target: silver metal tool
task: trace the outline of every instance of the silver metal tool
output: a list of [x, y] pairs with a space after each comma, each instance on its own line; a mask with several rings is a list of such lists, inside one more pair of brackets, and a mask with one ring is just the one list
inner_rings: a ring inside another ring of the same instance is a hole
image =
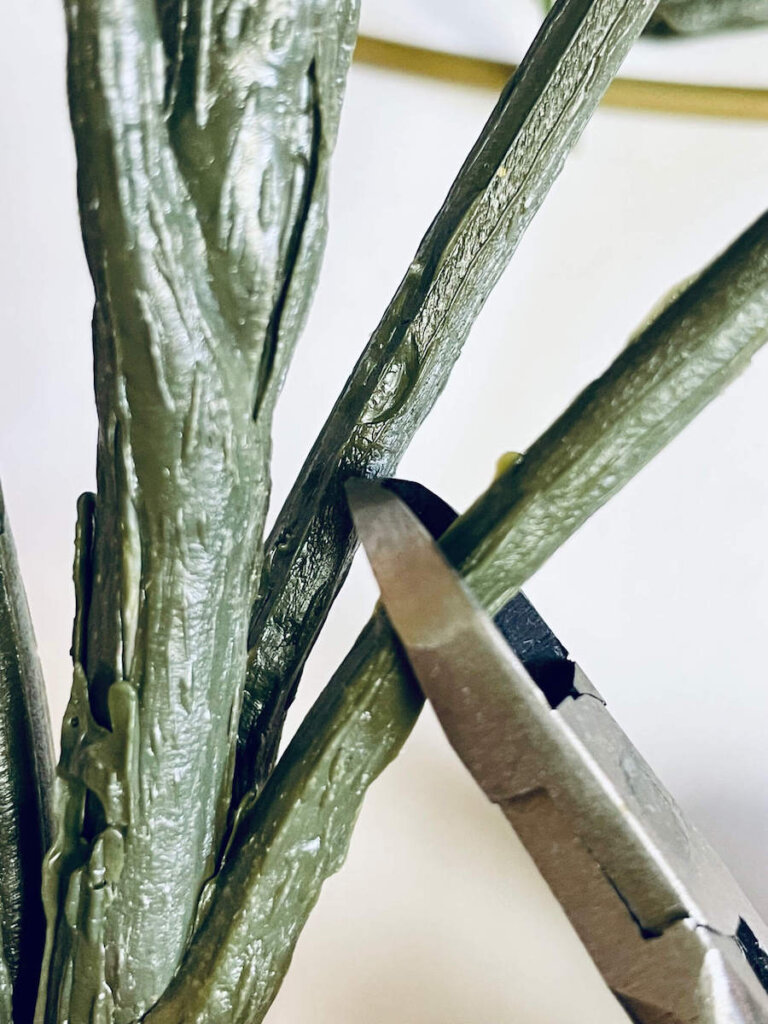
[[636, 1024], [768, 1024], [768, 930], [708, 842], [684, 818], [678, 807], [608, 712], [601, 697], [577, 666], [569, 694], [554, 709], [416, 517], [396, 495], [371, 481], [349, 481], [348, 493], [355, 524], [381, 589], [382, 602], [412, 666], [453, 747], [487, 796], [500, 807], [528, 850], [617, 999]]

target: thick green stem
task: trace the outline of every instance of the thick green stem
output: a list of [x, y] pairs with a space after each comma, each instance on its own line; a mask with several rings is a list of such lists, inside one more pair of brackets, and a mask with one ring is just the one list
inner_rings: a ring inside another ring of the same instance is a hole
[[38, 1005], [39, 1021], [134, 1021], [159, 997], [179, 963], [205, 880], [215, 869], [227, 814], [246, 655], [246, 620], [258, 571], [267, 499], [270, 416], [280, 381], [313, 290], [324, 236], [327, 170], [355, 28], [356, 0], [193, 1], [156, 7], [153, 0], [67, 0], [70, 104], [77, 148], [82, 229], [96, 293], [94, 324], [95, 387], [99, 420], [97, 496], [81, 501], [76, 572], [79, 594], [73, 691], [62, 735], [56, 842], [47, 862], [46, 891], [49, 920], [48, 971]]
[[379, 616], [365, 631], [299, 730], [255, 805], [240, 817], [226, 867], [209, 893], [210, 908], [174, 983], [143, 1024], [260, 1024], [279, 990], [301, 930], [317, 900], [323, 881], [342, 866], [362, 800], [370, 783], [395, 756], [410, 731], [422, 704], [419, 690], [398, 673], [388, 624]]
[[[422, 701], [381, 614], [376, 614], [300, 728], [257, 801], [243, 809], [226, 862], [206, 899], [206, 912], [178, 976], [145, 1024], [254, 1024], [262, 1020], [288, 966], [297, 939], [325, 878], [338, 869], [346, 854], [353, 824], [368, 786], [399, 750], [415, 720]], [[520, 460], [513, 464], [444, 536], [443, 547], [489, 613], [495, 613], [575, 530], [619, 490], [746, 366], [754, 352], [768, 340], [768, 214], [745, 233], [634, 340], [600, 379], [590, 385]]]
[[512, 78], [458, 176], [307, 459], [267, 543], [260, 599], [254, 606], [249, 633], [249, 666], [241, 721], [233, 803], [261, 785], [273, 764], [287, 708], [292, 699], [305, 661], [350, 564], [355, 547], [343, 492], [343, 480], [352, 475], [391, 475], [411, 439], [445, 385], [472, 324], [633, 41], [652, 12], [655, 0], [562, 0], [551, 13], [516, 75]]
[[16, 1021], [30, 1020], [34, 1010], [35, 996], [41, 966], [45, 927], [40, 891], [42, 858], [51, 838], [51, 801], [53, 781], [53, 747], [44, 685], [32, 627], [9, 524], [0, 489], [0, 1022], [10, 1021], [11, 998]]

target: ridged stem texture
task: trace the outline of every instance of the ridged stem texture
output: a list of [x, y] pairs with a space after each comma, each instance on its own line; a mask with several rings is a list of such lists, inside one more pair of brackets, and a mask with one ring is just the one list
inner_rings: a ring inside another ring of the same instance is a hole
[[285, 714], [296, 690], [303, 665], [349, 567], [355, 545], [343, 491], [344, 480], [352, 475], [391, 476], [411, 439], [441, 392], [475, 319], [636, 36], [640, 33], [655, 7], [654, 0], [562, 0], [552, 10], [517, 73], [511, 79], [422, 242], [398, 290], [370, 340], [305, 463], [267, 541], [260, 600], [255, 603], [250, 623], [248, 676], [241, 719], [233, 805], [257, 792], [274, 763]]
[[[262, 1020], [287, 968], [296, 940], [326, 877], [338, 869], [346, 854], [353, 824], [368, 786], [398, 752], [414, 723], [422, 701], [382, 613], [375, 615], [287, 748], [258, 800], [241, 816], [226, 861], [213, 886], [201, 924], [180, 971], [165, 997], [148, 1016], [145, 1024], [255, 1024]], [[523, 457], [510, 465], [479, 500], [446, 532], [442, 547], [487, 610], [495, 614], [563, 542], [626, 483], [747, 365], [751, 357], [768, 339], [768, 218], [765, 214], [630, 343], [603, 376], [589, 386]]]
[[51, 837], [51, 801], [53, 785], [53, 749], [44, 683], [13, 541], [0, 490], [0, 1024], [29, 1021], [34, 1013], [35, 995], [41, 967], [45, 929], [41, 891], [41, 863]]
[[13, 1007], [12, 1000], [13, 992], [10, 974], [2, 949], [0, 949], [0, 1024], [13, 1024]]
[[215, 869], [227, 815], [246, 656], [247, 612], [258, 576], [268, 485], [271, 410], [314, 286], [325, 230], [327, 168], [355, 32], [357, 0], [67, 0], [70, 104], [78, 158], [78, 187], [84, 240], [96, 296], [93, 335], [98, 418], [97, 494], [80, 502], [76, 573], [78, 599], [73, 693], [63, 727], [57, 803], [57, 835], [44, 872], [49, 925], [45, 980], [38, 1003], [39, 1022], [134, 1022], [160, 996], [178, 966], [205, 882]]
[[661, 0], [649, 26], [649, 30], [663, 34], [667, 33], [692, 35], [730, 28], [745, 28], [768, 23], [768, 0]]

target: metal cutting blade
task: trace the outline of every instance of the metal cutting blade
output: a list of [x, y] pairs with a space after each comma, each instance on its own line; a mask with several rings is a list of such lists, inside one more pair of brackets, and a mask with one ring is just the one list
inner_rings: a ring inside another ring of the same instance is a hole
[[616, 997], [634, 1022], [651, 1024], [768, 1024], [768, 930], [714, 851], [683, 814], [607, 710], [600, 695], [577, 666], [570, 689], [554, 707], [406, 504], [390, 491], [371, 481], [353, 480], [347, 486], [353, 518], [381, 590], [382, 602], [415, 674], [455, 750], [486, 795], [499, 806], [524, 843]]

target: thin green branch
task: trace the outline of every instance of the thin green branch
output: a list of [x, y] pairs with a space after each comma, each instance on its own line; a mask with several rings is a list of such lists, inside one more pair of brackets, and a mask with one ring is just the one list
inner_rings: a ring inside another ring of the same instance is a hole
[[15, 1021], [30, 1020], [34, 1011], [35, 995], [41, 967], [45, 927], [40, 891], [42, 858], [51, 838], [51, 801], [53, 781], [53, 749], [43, 677], [15, 551], [0, 489], [0, 1021], [10, 1023], [11, 998]]
[[240, 722], [233, 805], [262, 784], [274, 762], [287, 707], [292, 700], [305, 661], [350, 564], [355, 547], [343, 492], [343, 480], [352, 475], [392, 475], [410, 440], [442, 391], [475, 319], [628, 50], [653, 10], [654, 0], [562, 0], [551, 13], [518, 71], [514, 74], [458, 176], [307, 459], [267, 543], [260, 599], [254, 606], [249, 633], [250, 652], [244, 704]]
[[[355, 819], [368, 786], [399, 750], [418, 715], [422, 700], [400, 657], [384, 617], [378, 613], [364, 630], [353, 649], [299, 729], [260, 796], [241, 816], [227, 860], [206, 901], [207, 910], [180, 972], [145, 1024], [256, 1024], [263, 1019], [291, 959], [294, 945], [324, 881], [344, 860]], [[591, 384], [521, 459], [514, 463], [445, 535], [444, 549], [490, 614], [495, 613], [573, 532], [619, 490], [746, 366], [754, 352], [768, 340], [768, 213], [747, 231], [637, 337], [598, 380]]]
[[236, 732], [246, 659], [246, 616], [258, 573], [268, 492], [269, 429], [275, 396], [314, 286], [324, 236], [327, 170], [355, 28], [357, 0], [274, 0], [270, 3], [194, 0], [156, 6], [154, 0], [67, 0], [70, 103], [78, 157], [81, 221], [95, 291], [94, 350], [99, 433], [96, 497], [81, 501], [76, 572], [79, 595], [72, 696], [63, 728], [56, 842], [47, 862], [48, 968], [38, 1005], [38, 1021], [133, 1021], [158, 998], [178, 965], [202, 888], [217, 862], [229, 804]]
[[768, 0], [661, 0], [657, 10], [649, 25], [649, 31], [664, 34], [668, 33], [690, 35], [716, 31], [729, 28], [747, 28], [768, 23]]
[[0, 1024], [13, 1024], [12, 992], [13, 993], [10, 975], [3, 953], [2, 948], [0, 948]]
[[768, 214], [764, 214], [634, 338], [608, 370], [585, 390], [519, 461], [515, 462], [455, 524], [443, 539], [447, 556], [458, 566], [481, 603], [494, 614], [577, 528], [619, 490], [741, 372], [768, 339]]

